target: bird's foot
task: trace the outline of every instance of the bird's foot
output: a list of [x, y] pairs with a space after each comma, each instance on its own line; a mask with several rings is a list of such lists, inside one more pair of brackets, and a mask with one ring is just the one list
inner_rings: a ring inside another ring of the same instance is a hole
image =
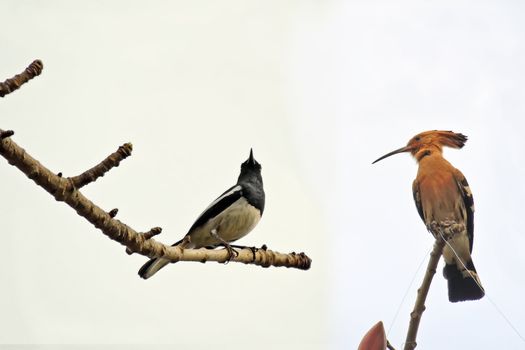
[[436, 239], [440, 237], [447, 241], [453, 238], [458, 234], [460, 234], [466, 230], [465, 224], [460, 223], [459, 225], [457, 222], [450, 220], [439, 221], [441, 222], [432, 221], [428, 226], [427, 224], [427, 229], [433, 234]]
[[239, 255], [239, 252], [232, 248], [232, 246], [226, 243], [223, 243], [223, 245], [228, 252], [228, 258], [226, 262], [224, 263], [227, 263], [231, 261]]
[[250, 249], [252, 253], [253, 260], [255, 261], [256, 255], [255, 255], [259, 248], [253, 247], [244, 246], [238, 245], [230, 245], [231, 247], [236, 248], [241, 250], [244, 249]]
[[224, 246], [228, 253], [229, 254], [228, 259], [225, 263], [227, 263], [232, 260], [240, 254], [237, 251], [232, 248], [232, 246], [221, 237], [219, 235], [216, 228], [210, 231], [210, 235], [216, 239], [220, 242], [220, 245]]

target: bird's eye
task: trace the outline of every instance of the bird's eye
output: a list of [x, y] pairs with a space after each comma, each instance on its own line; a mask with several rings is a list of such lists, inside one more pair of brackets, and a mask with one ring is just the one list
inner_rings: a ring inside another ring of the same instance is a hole
[[417, 135], [414, 139], [416, 140], [414, 141], [420, 141], [420, 137], [418, 136]]

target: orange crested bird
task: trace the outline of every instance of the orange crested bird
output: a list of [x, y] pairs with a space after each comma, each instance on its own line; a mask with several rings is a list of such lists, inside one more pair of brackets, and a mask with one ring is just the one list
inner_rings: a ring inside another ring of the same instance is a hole
[[481, 299], [485, 294], [473, 263], [471, 255], [473, 246], [474, 230], [474, 205], [472, 193], [466, 179], [462, 173], [451, 165], [442, 155], [442, 148], [446, 146], [454, 148], [462, 148], [467, 140], [465, 135], [448, 131], [433, 130], [420, 133], [412, 138], [406, 146], [391, 152], [375, 160], [373, 164], [392, 155], [404, 152], [410, 152], [418, 162], [419, 166], [417, 176], [413, 183], [413, 196], [419, 215], [431, 233], [437, 238], [452, 224], [457, 228], [448, 240], [443, 250], [445, 265], [443, 273], [448, 282], [448, 295], [450, 302], [454, 302]]

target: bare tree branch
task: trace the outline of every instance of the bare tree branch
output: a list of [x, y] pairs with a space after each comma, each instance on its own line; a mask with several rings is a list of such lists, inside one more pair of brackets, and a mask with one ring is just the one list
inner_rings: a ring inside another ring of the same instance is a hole
[[96, 180], [114, 167], [118, 167], [121, 161], [130, 156], [132, 151], [132, 143], [126, 143], [118, 148], [118, 150], [110, 155], [96, 166], [77, 176], [72, 177], [71, 180], [74, 186], [78, 189]]
[[[199, 262], [214, 261], [221, 263], [229, 261], [229, 254], [225, 249], [219, 250], [203, 249], [185, 249], [165, 245], [151, 238], [156, 229], [145, 234], [141, 234], [122, 222], [113, 218], [115, 211], [106, 212], [86, 198], [78, 189], [77, 185], [91, 182], [115, 166], [123, 159], [128, 156], [132, 146], [128, 144], [121, 147], [101, 163], [80, 176], [92, 172], [84, 177], [88, 180], [75, 181], [74, 178], [66, 178], [55, 174], [37, 161], [8, 137], [11, 133], [0, 130], [1, 135], [9, 135], [0, 139], [0, 154], [12, 165], [18, 168], [38, 185], [48, 192], [58, 201], [63, 201], [110, 238], [124, 245], [131, 251], [150, 257], [161, 257], [174, 261], [195, 261]], [[295, 254], [296, 253], [285, 254], [263, 249], [253, 250], [247, 248], [241, 250], [231, 261], [257, 265], [265, 267], [274, 266], [283, 266], [306, 270], [310, 268], [311, 259], [303, 253]]]
[[8, 94], [20, 88], [20, 86], [27, 82], [31, 79], [41, 74], [43, 67], [43, 63], [39, 60], [35, 60], [20, 74], [17, 75], [10, 79], [5, 80], [5, 81], [0, 83], [0, 97], [3, 97]]
[[[160, 234], [162, 232], [162, 228], [158, 227], [155, 227], [150, 230], [150, 231], [143, 233], [142, 234], [146, 240], [147, 240], [155, 236]], [[126, 249], [126, 253], [129, 255], [133, 254], [134, 252], [128, 246]], [[110, 217], [112, 213], [112, 211], [110, 211]]]
[[417, 298], [413, 310], [410, 315], [411, 317], [405, 343], [404, 350], [412, 350], [416, 348], [417, 344], [416, 340], [418, 329], [422, 315], [425, 310], [425, 301], [434, 275], [446, 241], [437, 235], [432, 252], [430, 253], [430, 257], [422, 284], [417, 293]]

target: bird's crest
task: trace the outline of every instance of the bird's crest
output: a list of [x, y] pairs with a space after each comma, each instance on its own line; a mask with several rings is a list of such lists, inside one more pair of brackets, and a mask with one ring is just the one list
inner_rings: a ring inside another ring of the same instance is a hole
[[432, 145], [440, 147], [440, 148], [444, 146], [455, 148], [462, 148], [467, 140], [467, 136], [460, 133], [456, 133], [452, 131], [431, 130], [433, 131], [429, 131], [423, 132], [415, 136], [408, 142], [407, 146], [413, 149], [411, 151], [414, 155], [414, 151], [423, 147]]
[[433, 130], [431, 131], [426, 131], [418, 134], [412, 138], [410, 140], [406, 146], [391, 152], [379, 158], [375, 161], [373, 163], [377, 162], [392, 155], [404, 152], [410, 152], [418, 161], [426, 155], [430, 154], [433, 149], [441, 153], [444, 146], [455, 148], [462, 148], [467, 140], [467, 136], [460, 133], [455, 133], [451, 131]]

